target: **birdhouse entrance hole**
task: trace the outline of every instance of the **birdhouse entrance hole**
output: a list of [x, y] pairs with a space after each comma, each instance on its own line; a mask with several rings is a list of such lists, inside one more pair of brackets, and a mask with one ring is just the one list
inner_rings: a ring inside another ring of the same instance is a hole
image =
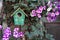
[[21, 15], [21, 13], [18, 13], [19, 18]]

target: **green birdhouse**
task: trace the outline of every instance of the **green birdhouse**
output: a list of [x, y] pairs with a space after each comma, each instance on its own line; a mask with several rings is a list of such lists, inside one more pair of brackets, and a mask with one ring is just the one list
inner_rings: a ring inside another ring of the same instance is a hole
[[15, 11], [14, 12], [12, 15], [14, 19], [14, 24], [17, 25], [24, 25], [24, 22], [26, 14], [25, 13], [22, 9], [19, 8]]

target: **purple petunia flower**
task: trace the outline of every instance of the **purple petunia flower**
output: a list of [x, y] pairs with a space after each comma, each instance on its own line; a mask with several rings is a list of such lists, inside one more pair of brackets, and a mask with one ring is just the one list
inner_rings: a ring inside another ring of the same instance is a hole
[[10, 27], [7, 27], [3, 32], [3, 36], [2, 40], [9, 40], [11, 33]]
[[55, 13], [52, 12], [51, 15], [53, 17], [55, 17]]
[[13, 36], [16, 38], [23, 37], [24, 35], [24, 33], [22, 32], [13, 32]]
[[52, 7], [52, 4], [50, 0], [47, 5], [50, 7]]
[[56, 17], [55, 13], [51, 12], [53, 13], [48, 13], [47, 17], [47, 21], [50, 22], [51, 22], [55, 21]]
[[11, 30], [8, 26], [4, 31], [4, 33], [10, 33], [11, 31]]
[[56, 17], [51, 17], [51, 22], [52, 22], [56, 20]]
[[42, 10], [37, 9], [36, 12], [37, 13], [42, 13]]
[[36, 11], [34, 10], [32, 10], [32, 14], [31, 15], [32, 17], [36, 16]]
[[4, 31], [3, 34], [11, 35], [11, 30], [8, 26]]
[[50, 5], [51, 1], [48, 1], [47, 5]]
[[43, 10], [43, 6], [40, 6], [39, 9], [40, 10], [42, 11]]
[[35, 13], [35, 10], [32, 10], [32, 13]]
[[60, 0], [57, 1], [60, 2]]
[[14, 31], [19, 31], [19, 28], [14, 28]]
[[17, 34], [12, 36], [16, 37], [14, 38], [18, 38], [20, 36]]
[[47, 17], [48, 22], [52, 22], [55, 21], [56, 17]]
[[39, 14], [37, 14], [38, 18], [41, 18], [41, 15]]
[[6, 29], [6, 31], [5, 29], [3, 33], [10, 33], [11, 31]]
[[9, 38], [2, 38], [2, 40], [9, 40]]
[[41, 18], [40, 12], [41, 14], [44, 8], [45, 11], [46, 7], [44, 6], [45, 7], [41, 6], [39, 7], [37, 8], [39, 9], [33, 10], [32, 11], [31, 15], [32, 17], [37, 16], [39, 18]]
[[36, 16], [36, 13], [32, 13], [31, 15], [32, 17]]
[[53, 4], [52, 3], [48, 6], [51, 7], [52, 7]]
[[[47, 15], [47, 18], [48, 22], [53, 22], [59, 14], [60, 13], [60, 5], [59, 3], [56, 7], [55, 4], [56, 6], [56, 2], [54, 3], [53, 1], [53, 4], [50, 0], [47, 5], [48, 6], [40, 6], [36, 7], [36, 10], [32, 10], [32, 15], [33, 17], [36, 16], [39, 18], [42, 18], [42, 16], [45, 16], [44, 12], [43, 12], [45, 9], [45, 13], [47, 11], [46, 15]], [[58, 9], [59, 11], [55, 11]], [[45, 8], [48, 7], [47, 9]], [[53, 8], [53, 6], [54, 6], [54, 7]], [[42, 14], [41, 15], [41, 13], [42, 13]]]
[[50, 17], [51, 17], [51, 12], [48, 12], [47, 16]]
[[56, 8], [51, 9], [55, 12], [56, 10]]
[[10, 35], [5, 34], [4, 33], [3, 38], [9, 38]]
[[43, 6], [43, 9], [46, 10], [46, 6]]
[[24, 33], [23, 32], [19, 32], [19, 37], [23, 37], [24, 35]]
[[13, 32], [13, 36], [16, 38], [20, 37], [19, 36], [19, 33], [17, 32]]
[[51, 20], [51, 18], [49, 17], [47, 17], [47, 21], [50, 22]]
[[60, 14], [60, 4], [57, 5], [57, 7]]
[[19, 31], [18, 33], [19, 29], [20, 28], [14, 28], [13, 36], [16, 38], [20, 37], [19, 36]]
[[58, 10], [57, 12], [56, 10], [55, 15], [58, 16], [59, 14]]
[[60, 9], [60, 4], [58, 4], [57, 7], [58, 8]]
[[0, 25], [0, 30], [2, 30], [2, 25]]

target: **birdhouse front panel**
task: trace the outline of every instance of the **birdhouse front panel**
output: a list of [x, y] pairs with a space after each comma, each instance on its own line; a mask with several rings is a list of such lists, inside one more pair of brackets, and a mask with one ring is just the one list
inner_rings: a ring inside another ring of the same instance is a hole
[[14, 21], [15, 25], [24, 25], [25, 15], [23, 11], [19, 9], [20, 10], [15, 11], [14, 14]]

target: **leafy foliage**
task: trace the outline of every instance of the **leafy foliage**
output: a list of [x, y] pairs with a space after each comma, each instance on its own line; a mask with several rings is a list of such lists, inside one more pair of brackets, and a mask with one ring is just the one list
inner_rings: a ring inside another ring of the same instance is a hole
[[[32, 39], [32, 40], [42, 40], [43, 39], [44, 40], [44, 38], [50, 39], [49, 40], [54, 40], [53, 36], [49, 34], [46, 34], [48, 32], [45, 30], [44, 24], [42, 26], [40, 22], [40, 20], [45, 21], [44, 18], [41, 19], [39, 19], [37, 17], [34, 17], [33, 18], [30, 15], [32, 9], [36, 8], [37, 6], [40, 6], [40, 5], [45, 5], [44, 3], [47, 3], [48, 2], [48, 0], [26, 0], [27, 3], [24, 3], [24, 0], [22, 1], [20, 0], [20, 3], [19, 0], [18, 0], [18, 3], [12, 4], [10, 6], [8, 6], [9, 4], [5, 4], [6, 6], [5, 6], [5, 13], [13, 13], [19, 6], [22, 10], [25, 11], [26, 14], [28, 15], [28, 17], [26, 17], [26, 19], [25, 19], [25, 25], [24, 26], [21, 26], [21, 30], [25, 32], [25, 35], [27, 35], [27, 36], [29, 39]], [[5, 1], [12, 1], [12, 2], [16, 2], [16, 0], [5, 0]], [[46, 11], [43, 12], [43, 14], [46, 13]], [[11, 40], [15, 39], [11, 37]], [[12, 8], [12, 9], [9, 9], [9, 8]], [[12, 12], [11, 10], [13, 10]], [[8, 8], [8, 7], [10, 7]], [[26, 12], [26, 11], [28, 11]], [[45, 37], [43, 38], [43, 37]], [[7, 6], [8, 6], [8, 7]], [[7, 8], [7, 9], [6, 8]]]

